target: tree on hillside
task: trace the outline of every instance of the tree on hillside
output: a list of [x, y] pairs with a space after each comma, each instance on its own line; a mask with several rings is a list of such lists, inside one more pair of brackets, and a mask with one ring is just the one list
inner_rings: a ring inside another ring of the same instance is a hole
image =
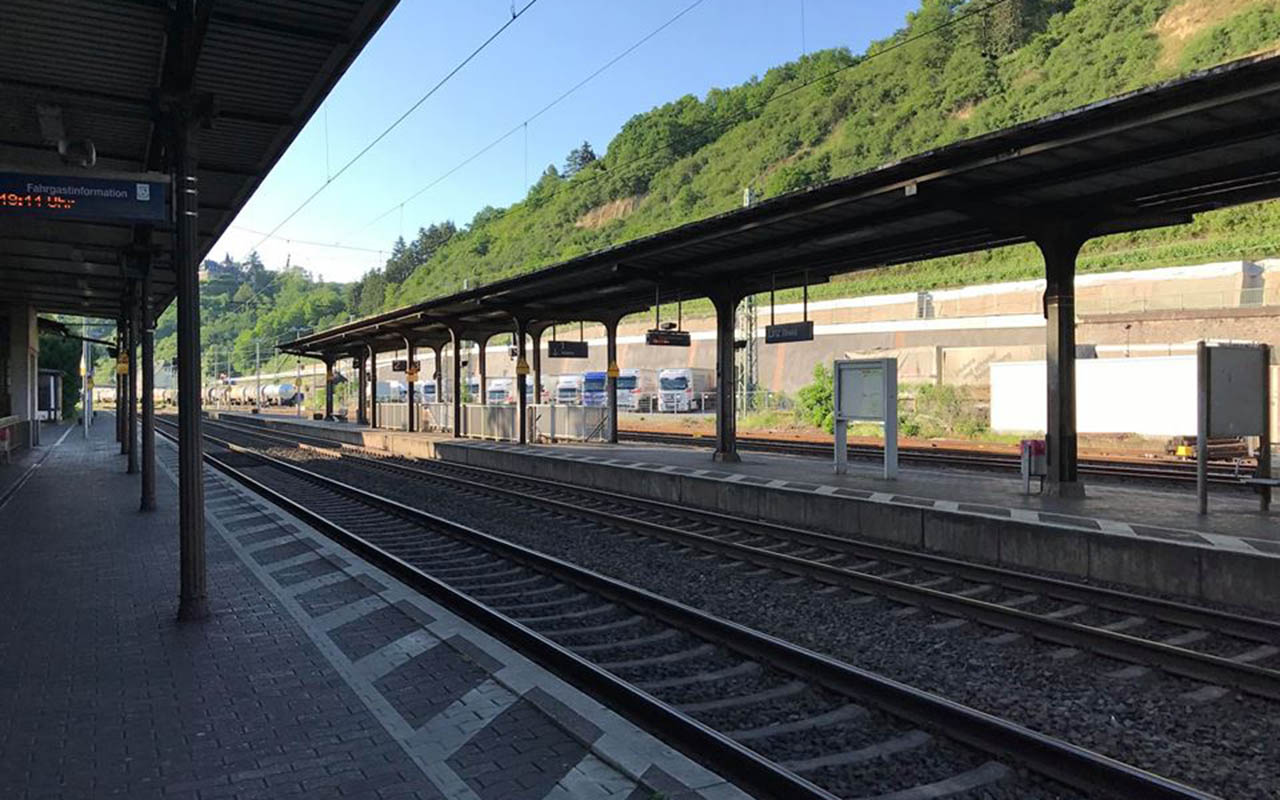
[[570, 178], [587, 166], [597, 160], [597, 156], [589, 142], [584, 141], [580, 146], [570, 151], [566, 158], [562, 174], [564, 178]]
[[420, 228], [417, 238], [411, 247], [413, 257], [416, 266], [423, 264], [430, 260], [439, 248], [448, 242], [458, 231], [453, 221], [446, 221], [441, 223], [434, 223], [426, 228]]
[[394, 283], [399, 283], [410, 274], [416, 265], [413, 261], [412, 254], [403, 236], [399, 236], [392, 247], [391, 253], [384, 266], [386, 279]]

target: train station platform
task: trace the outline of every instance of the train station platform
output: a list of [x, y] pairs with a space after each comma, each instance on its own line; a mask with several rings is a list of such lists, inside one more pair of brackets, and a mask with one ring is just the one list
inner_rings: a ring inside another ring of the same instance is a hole
[[1238, 491], [1211, 497], [1210, 515], [1198, 517], [1194, 490], [1098, 483], [1088, 486], [1088, 497], [1080, 500], [1021, 494], [1021, 480], [978, 470], [901, 467], [897, 480], [883, 480], [878, 463], [850, 461], [848, 475], [835, 475], [830, 462], [807, 457], [746, 453], [739, 464], [712, 463], [705, 449], [637, 444], [520, 446], [504, 443], [453, 440], [435, 445], [438, 458], [698, 507], [979, 560], [1129, 586], [1163, 594], [1280, 612], [1280, 513], [1261, 514], [1252, 495]]
[[32, 447], [24, 447], [4, 456], [0, 454], [0, 508], [5, 504], [5, 500], [30, 478], [52, 451], [53, 447], [76, 428], [70, 421], [58, 423], [42, 423], [42, 443]]
[[71, 431], [0, 509], [0, 601], [6, 609], [0, 643], [0, 797], [261, 798], [306, 797], [417, 798], [727, 798], [745, 795], [496, 641], [217, 474], [205, 471], [210, 619], [178, 623], [176, 450], [163, 438], [158, 442], [157, 512], [139, 513], [137, 478], [125, 474], [110, 417], [100, 417], [88, 440]]
[[353, 422], [344, 422], [320, 420], [309, 417], [267, 413], [256, 414], [244, 411], [205, 410], [206, 417], [213, 420], [223, 419], [240, 424], [249, 424], [284, 432], [293, 432], [329, 439], [336, 442], [382, 450], [392, 454], [408, 457], [425, 458], [435, 458], [434, 446], [437, 441], [452, 441], [452, 435], [447, 432], [408, 432], [372, 427]]

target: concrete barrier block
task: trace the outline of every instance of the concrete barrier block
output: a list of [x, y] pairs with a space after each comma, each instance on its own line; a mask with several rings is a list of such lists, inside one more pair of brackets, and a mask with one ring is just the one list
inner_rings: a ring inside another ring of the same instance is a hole
[[561, 464], [564, 463], [562, 459], [551, 457], [535, 458], [528, 466], [529, 474], [540, 479], [551, 480], [555, 480], [561, 471]]
[[681, 476], [648, 469], [635, 469], [630, 472], [631, 483], [621, 488], [623, 492], [655, 500], [676, 504], [680, 504]]
[[634, 494], [637, 490], [637, 477], [634, 470], [622, 467], [596, 465], [591, 471], [583, 470], [580, 477], [589, 480], [594, 488], [604, 491], [629, 493]]
[[1090, 557], [1090, 577], [1100, 580], [1116, 582], [1160, 592], [1192, 597], [1200, 596], [1200, 549], [1170, 542], [1111, 535], [1095, 535], [1089, 537]]
[[720, 481], [717, 488], [718, 510], [724, 513], [751, 519], [758, 519], [760, 515], [760, 500], [762, 491], [759, 486]]
[[805, 512], [804, 503], [808, 493], [793, 490], [762, 487], [757, 490], [759, 494], [759, 519], [780, 524], [801, 527], [805, 526]]
[[923, 537], [924, 547], [931, 551], [994, 563], [1000, 559], [1000, 530], [1004, 523], [1000, 520], [933, 510], [923, 510]]
[[917, 507], [867, 501], [855, 501], [858, 512], [859, 535], [864, 538], [885, 541], [917, 547], [923, 547], [923, 508]]
[[1201, 579], [1201, 595], [1205, 600], [1243, 606], [1270, 612], [1280, 612], [1280, 557], [1221, 550], [1200, 549]]
[[856, 501], [831, 495], [809, 494], [802, 497], [801, 504], [803, 511], [803, 523], [806, 528], [839, 535], [849, 535], [857, 532], [859, 516]]
[[591, 486], [590, 473], [584, 469], [582, 464], [576, 461], [556, 458], [557, 459], [546, 459], [549, 465], [548, 479], [570, 485], [576, 485]]
[[468, 448], [453, 442], [440, 442], [435, 449], [435, 457], [441, 460], [453, 463], [466, 464], [468, 456]]
[[1009, 521], [1000, 523], [999, 559], [1001, 564], [1017, 567], [1027, 567], [1083, 577], [1089, 575], [1089, 533]]
[[680, 476], [679, 484], [680, 488], [680, 502], [693, 507], [708, 510], [717, 510], [718, 506], [720, 481], [692, 476]]

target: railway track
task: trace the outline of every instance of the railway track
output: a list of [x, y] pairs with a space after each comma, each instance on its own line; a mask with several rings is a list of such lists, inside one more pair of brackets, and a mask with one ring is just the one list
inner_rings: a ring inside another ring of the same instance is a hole
[[[1081, 474], [1100, 477], [1192, 483], [1196, 480], [1194, 464], [1177, 462], [1144, 464], [1083, 458], [1078, 465]], [[975, 451], [962, 451], [900, 446], [899, 457], [901, 461], [944, 467], [962, 467], [1013, 472], [1019, 472], [1020, 461], [1017, 455]], [[811, 457], [831, 458], [831, 445], [826, 443], [739, 436], [737, 442], [740, 449], [752, 451]], [[682, 446], [699, 446], [714, 447], [714, 437], [686, 434], [629, 430], [619, 430], [619, 440], [641, 443]], [[1238, 486], [1240, 478], [1249, 474], [1235, 464], [1217, 463], [1210, 466], [1209, 481], [1216, 484]], [[875, 445], [849, 444], [848, 449], [850, 458], [872, 460], [883, 459], [883, 448]]]
[[1021, 798], [1079, 796], [1065, 787], [1093, 796], [1206, 798], [1210, 795], [1004, 720], [912, 688], [613, 579], [355, 487], [353, 479], [339, 481], [206, 432], [210, 464], [503, 639], [747, 789], [762, 796], [795, 798], [880, 797], [903, 800], [956, 795]]
[[1207, 684], [1201, 691], [1212, 694], [1221, 686], [1280, 701], [1280, 623], [1137, 594], [998, 567], [976, 564], [929, 553], [852, 540], [808, 530], [483, 468], [364, 454], [322, 438], [268, 433], [257, 427], [219, 422], [213, 425], [272, 445], [291, 447], [302, 445], [335, 452], [367, 469], [389, 472], [399, 478], [448, 484], [455, 489], [595, 522], [605, 529], [657, 539], [730, 560], [887, 600], [907, 608], [924, 608], [948, 618], [941, 626], [964, 620], [1062, 647], [1086, 651], [1129, 663], [1111, 677], [1138, 678], [1152, 668]]

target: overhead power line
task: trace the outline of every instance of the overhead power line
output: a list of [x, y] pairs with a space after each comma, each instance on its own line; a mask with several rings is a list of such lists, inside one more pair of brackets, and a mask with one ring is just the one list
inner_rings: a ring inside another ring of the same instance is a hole
[[[828, 71], [774, 94], [752, 106], [748, 106], [726, 119], [697, 128], [676, 140], [677, 144], [689, 141], [720, 128], [727, 128], [778, 100], [795, 94], [823, 81], [851, 70], [973, 18], [982, 16], [1012, 0], [993, 0], [983, 6], [959, 13], [933, 28], [898, 40], [849, 64]], [[545, 106], [527, 120], [516, 125], [455, 166], [361, 227], [347, 233], [341, 238], [369, 227], [389, 215], [448, 178], [521, 130], [528, 122], [537, 118], [667, 27], [706, 0], [696, 1]], [[562, 191], [580, 188], [611, 173], [597, 171], [593, 174], [551, 186], [551, 197]], [[666, 155], [669, 149], [670, 145], [665, 148], [627, 161], [612, 165], [613, 169], [638, 165]]]
[[[684, 136], [675, 139], [675, 144], [689, 142], [707, 133], [730, 127], [778, 100], [795, 94], [823, 81], [861, 66], [875, 59], [919, 41], [975, 17], [986, 14], [1012, 0], [994, 0], [982, 7], [963, 12], [928, 30], [902, 39], [858, 59], [847, 65], [833, 69], [782, 91], [777, 92], [752, 106], [746, 107], [725, 119], [696, 128]], [[580, 188], [608, 174], [597, 170], [594, 174], [553, 186], [550, 193], [552, 197], [564, 190]], [[627, 161], [611, 165], [613, 169], [641, 164], [665, 155], [670, 148], [670, 144], [665, 149], [652, 152]]]
[[445, 85], [533, 6], [539, 1], [529, 0], [524, 6], [517, 10], [513, 10], [512, 16], [453, 68], [388, 126], [333, 174], [298, 206], [255, 245], [255, 250], [271, 238], [331, 184], [410, 116], [424, 103]]
[[[771, 96], [753, 106], [749, 106], [724, 120], [702, 126], [675, 140], [676, 144], [684, 143], [718, 128], [727, 128], [762, 109], [770, 103], [794, 94], [814, 85], [977, 16], [983, 15], [1012, 0], [994, 0], [982, 7], [963, 12], [930, 29], [892, 43], [847, 65], [826, 72]], [[535, 119], [690, 11], [703, 1], [698, 0], [553, 101], [527, 120], [516, 125], [441, 175], [364, 225], [345, 234], [341, 238], [366, 229], [446, 180], [454, 174], [521, 130], [522, 126]], [[593, 174], [552, 186], [550, 193], [552, 197], [562, 191], [580, 188], [608, 174], [598, 171]], [[612, 169], [638, 165], [665, 155], [666, 150], [660, 150], [623, 162], [612, 165]]]
[[448, 178], [521, 130], [527, 131], [528, 124], [536, 120], [605, 72], [699, 6], [706, 0], [696, 0], [671, 17], [545, 105], [529, 117], [523, 120], [442, 174], [358, 228], [348, 232], [344, 236], [366, 229], [403, 207]]
[[[279, 237], [288, 243], [299, 244], [303, 245], [381, 254], [387, 252], [386, 248], [381, 249], [342, 244], [337, 242], [323, 242], [285, 237]], [[243, 226], [234, 224], [229, 227], [257, 236], [266, 236], [264, 232]]]
[[[256, 251], [267, 241], [272, 238], [313, 200], [396, 128], [424, 103], [445, 85], [523, 15], [536, 4], [539, 0], [530, 0], [518, 10], [513, 7], [511, 18], [506, 21], [397, 118], [334, 173], [285, 218], [262, 237], [252, 249]], [[271, 285], [278, 279], [279, 273], [262, 287], [255, 288], [250, 297], [241, 303], [240, 308], [253, 301], [259, 296], [259, 291]]]

